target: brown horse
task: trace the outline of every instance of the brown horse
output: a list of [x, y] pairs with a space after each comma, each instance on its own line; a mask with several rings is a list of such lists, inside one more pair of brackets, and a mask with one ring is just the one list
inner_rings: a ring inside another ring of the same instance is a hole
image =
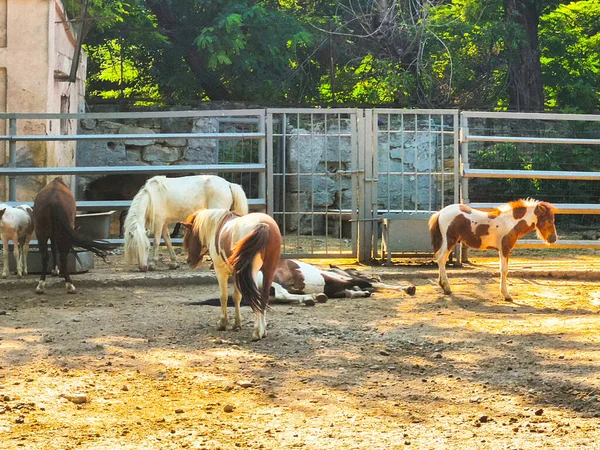
[[512, 301], [507, 289], [508, 259], [511, 251], [519, 238], [536, 229], [538, 237], [547, 243], [554, 243], [557, 239], [555, 224], [554, 208], [550, 203], [529, 199], [525, 200], [521, 199], [501, 206], [489, 212], [480, 211], [463, 204], [457, 204], [449, 205], [433, 215], [429, 222], [429, 227], [432, 245], [439, 268], [439, 284], [446, 294], [452, 294], [445, 267], [449, 254], [457, 243], [462, 242], [473, 249], [494, 249], [499, 251], [501, 272], [500, 289], [506, 301]]
[[50, 239], [54, 263], [57, 262], [56, 251], [60, 256], [60, 275], [65, 278], [67, 292], [72, 294], [76, 292], [68, 271], [67, 260], [68, 254], [77, 246], [91, 251], [104, 259], [107, 254], [106, 250], [114, 248], [111, 243], [93, 240], [75, 232], [74, 226], [76, 211], [76, 202], [73, 194], [66, 185], [61, 178], [57, 177], [40, 191], [34, 200], [33, 213], [36, 233], [42, 261], [42, 272], [39, 283], [36, 289], [36, 293], [40, 294], [44, 293], [46, 275], [49, 256], [48, 251], [48, 239]]
[[[219, 285], [222, 314], [217, 326], [218, 330], [225, 330], [228, 324], [227, 303], [227, 284], [230, 274], [234, 275], [235, 330], [241, 328], [240, 302], [243, 296], [247, 298], [256, 317], [253, 335], [253, 341], [266, 337], [266, 310], [268, 306], [270, 289], [279, 260], [282, 240], [279, 228], [271, 217], [262, 213], [253, 213], [241, 216], [224, 209], [205, 209], [191, 215], [183, 224], [185, 228], [183, 243], [188, 256], [187, 261], [190, 266], [195, 267], [201, 262], [204, 255], [208, 253], [212, 259]], [[262, 272], [262, 285], [259, 289], [257, 280], [258, 272]]]

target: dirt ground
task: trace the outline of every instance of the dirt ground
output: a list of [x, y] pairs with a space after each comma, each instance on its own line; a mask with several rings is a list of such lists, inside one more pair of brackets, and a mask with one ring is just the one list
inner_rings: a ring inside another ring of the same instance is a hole
[[[216, 297], [217, 289], [207, 268], [200, 279], [187, 269], [139, 274], [122, 265], [116, 255], [110, 267], [99, 261], [91, 273], [76, 275], [77, 295], [65, 295], [62, 282], [55, 278], [43, 296], [33, 293], [38, 278], [0, 280], [0, 448], [5, 449], [237, 449], [483, 449], [600, 448], [600, 283], [596, 253], [515, 258], [511, 263], [510, 288], [515, 303], [505, 302], [499, 295], [496, 257], [473, 257], [474, 266], [448, 269], [455, 294], [446, 297], [437, 286], [435, 266], [419, 265], [368, 268], [388, 281], [414, 282], [418, 289], [414, 298], [395, 292], [379, 293], [370, 298], [333, 300], [312, 307], [274, 305], [269, 315], [269, 337], [259, 342], [250, 342], [253, 319], [249, 307], [243, 307], [244, 327], [240, 332], [215, 330], [219, 308], [188, 304], [192, 301]], [[579, 267], [583, 276], [572, 274]]]

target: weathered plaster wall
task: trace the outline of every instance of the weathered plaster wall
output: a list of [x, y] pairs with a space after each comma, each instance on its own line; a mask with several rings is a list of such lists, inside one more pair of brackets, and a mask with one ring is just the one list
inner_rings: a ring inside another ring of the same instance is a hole
[[[76, 46], [76, 37], [68, 22], [61, 0], [0, 0], [0, 112], [21, 113], [53, 113], [82, 111], [85, 83], [86, 55], [82, 53], [75, 83], [56, 80], [56, 75], [64, 75], [70, 72], [71, 59]], [[74, 166], [76, 142], [17, 142], [17, 166]], [[18, 120], [18, 134], [59, 134], [61, 129], [75, 134], [75, 124], [52, 120]], [[32, 200], [38, 190], [47, 183], [46, 177], [17, 177], [17, 200], [25, 201]], [[6, 165], [8, 161], [8, 145], [0, 142], [0, 164]], [[7, 199], [7, 181], [6, 177], [0, 181], [0, 199]], [[2, 123], [0, 129], [1, 134], [6, 134], [8, 123]], [[66, 177], [66, 181], [70, 183], [72, 177]]]

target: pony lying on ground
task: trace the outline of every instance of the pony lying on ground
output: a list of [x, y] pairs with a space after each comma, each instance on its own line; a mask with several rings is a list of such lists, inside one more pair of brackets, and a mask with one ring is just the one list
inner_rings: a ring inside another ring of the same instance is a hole
[[[74, 226], [76, 211], [76, 202], [73, 194], [59, 176], [40, 191], [35, 198], [33, 207], [34, 225], [41, 255], [42, 273], [36, 291], [39, 295], [44, 293], [48, 262], [49, 258], [48, 251], [48, 240], [50, 239], [53, 258], [55, 264], [59, 260], [60, 273], [65, 279], [67, 292], [71, 294], [76, 292], [68, 270], [68, 254], [77, 246], [93, 252], [104, 259], [107, 255], [107, 251], [115, 247], [115, 245], [102, 241], [93, 240], [76, 232]], [[56, 254], [57, 250], [59, 254], [58, 260]]]
[[[171, 261], [169, 268], [174, 269], [178, 267], [177, 261], [167, 227], [170, 222], [178, 222], [184, 220], [199, 209], [220, 208], [231, 210], [240, 215], [248, 214], [248, 204], [246, 196], [241, 186], [227, 181], [221, 177], [210, 175], [199, 175], [174, 178], [162, 176], [151, 177], [134, 197], [124, 223], [124, 251], [126, 263], [137, 263], [140, 271], [154, 270], [157, 261], [161, 234], [168, 249]], [[146, 230], [154, 237], [152, 254], [149, 259], [150, 245]]]
[[3, 258], [4, 262], [2, 274], [2, 278], [6, 278], [9, 270], [9, 241], [13, 240], [13, 254], [15, 259], [18, 279], [28, 274], [27, 263], [27, 256], [29, 249], [29, 245], [34, 229], [33, 212], [32, 208], [27, 205], [21, 205], [14, 207], [1, 204], [0, 207], [0, 238], [2, 242], [3, 250]]
[[[211, 256], [219, 285], [222, 314], [217, 326], [218, 330], [225, 330], [228, 324], [227, 301], [228, 297], [227, 284], [230, 274], [234, 276], [235, 329], [241, 329], [240, 303], [243, 296], [247, 298], [256, 317], [253, 334], [253, 341], [266, 337], [266, 311], [268, 306], [270, 289], [280, 256], [282, 240], [278, 226], [270, 216], [262, 213], [253, 213], [241, 216], [224, 209], [205, 209], [193, 214], [182, 224], [185, 228], [183, 242], [188, 264], [195, 268], [207, 253]], [[262, 285], [258, 287], [257, 278], [260, 271], [262, 278]]]
[[433, 215], [429, 221], [429, 227], [434, 254], [439, 268], [439, 284], [447, 295], [452, 293], [446, 272], [446, 263], [450, 253], [457, 243], [462, 242], [473, 249], [494, 249], [499, 251], [501, 276], [500, 283], [500, 290], [506, 301], [512, 300], [507, 288], [508, 260], [511, 251], [519, 238], [536, 229], [538, 237], [547, 243], [554, 243], [557, 239], [555, 224], [554, 208], [550, 203], [529, 199], [521, 199], [503, 205], [490, 212], [479, 211], [463, 204], [457, 204], [449, 205]]
[[[317, 302], [324, 303], [330, 298], [357, 298], [370, 297], [373, 292], [379, 290], [392, 290], [405, 292], [409, 295], [414, 295], [416, 291], [415, 285], [392, 285], [383, 283], [377, 278], [371, 277], [353, 269], [343, 270], [333, 266], [328, 271], [304, 262], [292, 259], [281, 259], [278, 265], [271, 288], [270, 297], [270, 302], [276, 303], [297, 304], [312, 306]], [[215, 305], [215, 299], [210, 299], [198, 302], [193, 302], [190, 304]], [[259, 286], [261, 282], [259, 273]]]

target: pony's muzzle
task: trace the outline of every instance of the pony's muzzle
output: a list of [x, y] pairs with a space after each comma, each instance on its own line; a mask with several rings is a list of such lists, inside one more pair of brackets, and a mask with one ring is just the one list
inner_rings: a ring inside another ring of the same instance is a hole
[[142, 272], [147, 272], [148, 270], [148, 266], [146, 265], [139, 265], [139, 270]]
[[548, 243], [552, 244], [556, 242], [557, 240], [557, 235], [555, 234], [551, 234], [548, 238]]

